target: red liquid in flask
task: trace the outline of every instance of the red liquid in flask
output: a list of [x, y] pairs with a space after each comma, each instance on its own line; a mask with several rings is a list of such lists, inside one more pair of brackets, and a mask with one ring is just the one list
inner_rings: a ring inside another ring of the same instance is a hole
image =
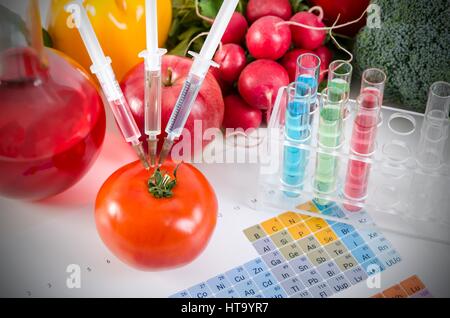
[[105, 136], [105, 115], [101, 99], [94, 84], [83, 70], [55, 51], [46, 48], [47, 67], [43, 67], [34, 51], [29, 48], [15, 48], [1, 53], [0, 62], [3, 68], [0, 74], [0, 195], [27, 200], [40, 200], [62, 192], [76, 183], [88, 170], [98, 155]]
[[[370, 95], [363, 95], [363, 97], [354, 122], [351, 141], [351, 152], [358, 155], [365, 156], [369, 156], [373, 153], [375, 146], [376, 135], [379, 118], [379, 105], [378, 100], [375, 96], [381, 96], [378, 94], [374, 94], [371, 90]], [[363, 201], [367, 194], [368, 183], [370, 174], [370, 164], [362, 161], [349, 159], [348, 163], [347, 174], [344, 189], [344, 193], [347, 198], [358, 201]], [[344, 204], [345, 208], [350, 211], [360, 211], [359, 207], [349, 204]], [[365, 89], [364, 93], [368, 93]]]

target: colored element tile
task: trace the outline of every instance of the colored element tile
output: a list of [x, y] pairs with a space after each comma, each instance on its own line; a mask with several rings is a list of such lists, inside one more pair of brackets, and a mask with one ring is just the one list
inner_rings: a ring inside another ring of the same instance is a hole
[[311, 233], [310, 229], [304, 223], [301, 223], [297, 224], [288, 228], [288, 231], [293, 239], [296, 240], [303, 238]]
[[291, 243], [293, 244], [290, 244], [281, 248], [280, 251], [286, 260], [291, 260], [299, 256], [303, 253], [299, 246], [295, 243]]
[[254, 281], [250, 280], [243, 281], [245, 282], [240, 283], [235, 286], [234, 287], [239, 296], [245, 298], [254, 298], [258, 297], [258, 295], [262, 296], [259, 291], [259, 289], [256, 285]]
[[330, 278], [337, 275], [341, 272], [339, 268], [335, 262], [331, 261], [325, 263], [320, 265], [318, 268], [318, 270], [322, 277], [323, 277], [326, 279]]
[[276, 250], [276, 247], [270, 238], [266, 237], [264, 238], [253, 242], [253, 245], [257, 252], [261, 255], [268, 253]]
[[225, 275], [220, 275], [218, 276], [217, 276], [208, 280], [207, 283], [208, 286], [213, 293], [219, 293], [231, 287], [231, 283], [226, 279]]
[[206, 283], [201, 283], [199, 284], [194, 286], [188, 289], [189, 294], [194, 298], [208, 298], [212, 297], [213, 293], [212, 292], [209, 288]]
[[413, 295], [422, 290], [426, 288], [422, 281], [420, 280], [418, 276], [414, 275], [403, 281], [399, 283], [407, 293], [409, 296]]
[[242, 265], [232, 269], [226, 272], [225, 275], [229, 281], [233, 284], [237, 284], [246, 280], [249, 278], [249, 275]]
[[327, 228], [325, 229], [315, 233], [315, 236], [323, 246], [337, 240], [338, 239], [336, 235], [331, 228]]
[[282, 286], [287, 293], [289, 295], [293, 295], [298, 293], [306, 288], [304, 285], [298, 278], [294, 277], [295, 278], [291, 278], [281, 283]]
[[364, 245], [362, 246], [361, 246], [351, 252], [354, 257], [356, 258], [359, 263], [363, 263], [366, 262], [375, 257], [374, 253], [373, 252], [369, 247], [368, 245]]
[[335, 261], [338, 266], [341, 270], [341, 271], [345, 271], [353, 268], [357, 266], [358, 263], [357, 262], [354, 257], [350, 254], [346, 254], [342, 256], [335, 259]]
[[320, 244], [314, 236], [309, 236], [307, 237], [297, 241], [298, 246], [301, 248], [304, 253], [307, 253], [319, 247], [320, 245]]
[[289, 211], [279, 215], [278, 218], [282, 223], [285, 227], [288, 227], [298, 223], [302, 222], [302, 220], [299, 214], [291, 211]]
[[216, 298], [239, 298], [240, 296], [235, 290], [231, 288], [223, 291], [217, 294], [216, 293]]
[[306, 271], [299, 275], [300, 279], [307, 288], [308, 286], [308, 288], [322, 281], [323, 280], [322, 278], [316, 269], [312, 269], [307, 271]]
[[267, 288], [275, 286], [277, 283], [276, 278], [269, 272], [264, 272], [266, 273], [262, 273], [254, 277], [253, 280], [256, 284], [256, 286], [260, 289], [258, 290], [263, 290]]
[[351, 225], [344, 223], [336, 223], [331, 226], [331, 227], [336, 234], [341, 238], [355, 231], [355, 228]]
[[314, 213], [318, 213], [319, 211], [316, 206], [312, 201], [309, 201], [307, 202], [297, 206], [296, 209], [304, 211], [306, 211]]
[[365, 242], [363, 238], [356, 232], [354, 232], [349, 235], [342, 238], [342, 240], [346, 247], [350, 250], [356, 249], [358, 247], [364, 244], [365, 244]]
[[272, 268], [285, 262], [285, 260], [281, 253], [277, 250], [264, 255], [263, 254], [262, 258], [269, 268]]
[[272, 273], [279, 282], [283, 281], [287, 279], [295, 276], [295, 273], [287, 263], [284, 263], [272, 269], [271, 270]]
[[325, 220], [321, 218], [317, 217], [312, 217], [305, 221], [306, 224], [312, 232], [316, 232], [329, 227], [329, 226]]
[[362, 281], [367, 279], [369, 277], [368, 276], [365, 270], [359, 266], [357, 266], [349, 270], [344, 273], [348, 280], [354, 285], [361, 282]]
[[263, 295], [267, 298], [286, 298], [287, 296], [287, 295], [281, 286], [277, 285], [264, 290], [263, 291]]
[[382, 292], [383, 296], [387, 298], [407, 298], [408, 296], [408, 295], [404, 289], [399, 285], [395, 285], [387, 289]]
[[312, 264], [316, 266], [320, 266], [319, 265], [328, 261], [331, 260], [331, 259], [326, 252], [324, 248], [319, 248], [307, 254], [308, 257]]
[[275, 245], [279, 248], [283, 247], [284, 246], [293, 241], [287, 230], [282, 230], [272, 235], [271, 238]]
[[266, 236], [266, 234], [260, 225], [256, 225], [246, 229], [243, 231], [247, 238], [250, 242], [253, 242], [262, 238]]
[[268, 270], [267, 266], [265, 264], [262, 260], [261, 258], [257, 258], [257, 259], [250, 261], [244, 264], [244, 267], [247, 272], [252, 276], [257, 275]]
[[299, 274], [309, 270], [313, 268], [313, 266], [309, 260], [306, 256], [301, 256], [297, 258], [294, 258], [296, 259], [290, 261], [289, 263], [296, 273]]
[[336, 258], [343, 255], [347, 253], [348, 251], [341, 241], [336, 241], [324, 246], [324, 247], [327, 252], [332, 258]]
[[322, 282], [314, 286], [309, 289], [310, 292], [314, 298], [325, 298], [330, 297], [333, 293], [329, 286], [324, 282]]
[[333, 293], [337, 293], [351, 287], [351, 283], [346, 279], [346, 277], [342, 274], [339, 275], [331, 278], [332, 279], [327, 280], [328, 285], [329, 285], [333, 292]]
[[269, 235], [270, 235], [279, 231], [283, 229], [284, 227], [284, 226], [278, 218], [274, 217], [261, 223], [261, 225], [265, 232]]

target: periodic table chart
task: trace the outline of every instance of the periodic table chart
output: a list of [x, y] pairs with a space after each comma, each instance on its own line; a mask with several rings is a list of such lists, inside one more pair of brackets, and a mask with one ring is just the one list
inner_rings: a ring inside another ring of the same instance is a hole
[[[343, 209], [334, 203], [324, 206], [312, 201], [298, 206], [299, 210], [311, 212], [307, 215], [290, 211], [285, 212], [247, 228], [243, 232], [248, 241], [260, 256], [170, 296], [176, 298], [242, 297], [255, 298], [284, 298], [288, 297], [303, 298], [324, 298], [331, 297], [366, 281], [369, 276], [381, 273], [401, 262], [402, 258], [389, 241], [376, 229], [357, 229], [351, 225], [312, 216], [311, 213], [319, 213], [339, 218], [345, 216]], [[427, 297], [431, 296], [416, 275], [414, 280], [403, 284], [421, 292], [415, 297]], [[359, 213], [356, 221], [363, 224], [371, 224], [372, 221], [367, 213]], [[401, 288], [395, 295], [413, 295]]]

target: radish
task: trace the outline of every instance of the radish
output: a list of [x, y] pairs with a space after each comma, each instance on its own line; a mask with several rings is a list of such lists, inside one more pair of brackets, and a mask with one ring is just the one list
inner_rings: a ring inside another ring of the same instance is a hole
[[223, 128], [235, 128], [233, 129], [241, 128], [245, 130], [252, 128], [257, 128], [261, 125], [262, 119], [262, 114], [261, 110], [250, 107], [240, 96], [236, 94], [237, 95], [230, 95], [224, 98], [225, 106], [225, 112], [223, 124]]
[[247, 5], [246, 15], [249, 22], [251, 23], [257, 20], [262, 17], [271, 15], [272, 16], [276, 16], [284, 20], [288, 20], [292, 15], [292, 8], [289, 0], [250, 0]]
[[279, 25], [280, 22], [285, 22], [281, 18], [273, 16], [266, 16], [259, 19], [252, 24], [247, 33], [246, 38], [247, 48], [252, 56], [258, 59], [267, 59], [276, 60], [282, 57], [288, 50], [291, 44], [291, 31], [287, 25]]
[[280, 87], [288, 85], [289, 81], [289, 77], [287, 71], [279, 64], [271, 60], [264, 59], [260, 59], [249, 64], [245, 67], [240, 76], [238, 82], [238, 89], [243, 99], [251, 106], [258, 109], [266, 110], [270, 110], [275, 101], [278, 90]]
[[230, 21], [221, 40], [223, 44], [232, 43], [241, 44], [243, 41], [246, 33], [248, 29], [248, 25], [247, 21], [243, 15], [238, 12], [234, 12]]
[[[313, 50], [321, 46], [325, 39], [327, 34], [325, 29], [320, 30], [310, 29], [301, 26], [291, 25], [292, 39], [295, 46], [301, 48], [306, 49]], [[310, 26], [316, 28], [326, 28], [322, 20], [322, 13], [318, 16], [310, 12], [297, 12], [290, 20], [292, 22]]]
[[329, 65], [331, 62], [333, 57], [333, 53], [327, 47], [323, 46], [320, 47], [313, 51], [321, 60], [320, 71], [319, 82], [321, 82], [325, 79], [328, 69]]
[[244, 68], [246, 64], [246, 57], [244, 49], [240, 45], [232, 43], [222, 45], [216, 53], [214, 57], [214, 61], [220, 64], [219, 73], [220, 79], [228, 83], [231, 83], [238, 80], [240, 74]]
[[233, 83], [226, 82], [221, 78], [221, 74], [219, 69], [211, 66], [210, 71], [218, 83], [219, 85], [223, 96], [227, 95], [231, 91]]
[[298, 57], [302, 54], [308, 53], [312, 53], [314, 52], [310, 50], [300, 49], [294, 49], [285, 54], [281, 61], [281, 65], [285, 68], [288, 73], [290, 82], [294, 82], [295, 80], [297, 68], [297, 63]]
[[320, 47], [314, 50], [314, 54], [316, 54], [321, 60], [321, 66], [323, 65], [327, 67], [327, 69], [332, 60], [333, 56], [333, 55], [332, 51], [325, 46], [320, 46]]

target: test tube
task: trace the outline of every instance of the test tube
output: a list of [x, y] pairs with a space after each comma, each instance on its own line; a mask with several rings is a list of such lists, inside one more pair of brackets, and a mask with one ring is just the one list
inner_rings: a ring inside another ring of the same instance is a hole
[[450, 104], [450, 84], [446, 82], [434, 82], [430, 88], [426, 109], [421, 129], [421, 133], [419, 143], [417, 149], [417, 161], [422, 168], [438, 168], [444, 159], [444, 151], [448, 135]]
[[[287, 88], [287, 105], [285, 115], [285, 140], [293, 142], [307, 142], [310, 137], [310, 132], [309, 117], [311, 93], [311, 89], [308, 84], [300, 83], [290, 83]], [[282, 181], [285, 185], [293, 187], [301, 187], [303, 183], [306, 166], [307, 166], [309, 151], [285, 144], [284, 149]], [[297, 194], [286, 192], [287, 196], [297, 196]]]
[[[342, 140], [341, 136], [343, 132], [343, 118], [345, 103], [345, 95], [338, 93], [342, 90], [336, 87], [327, 87], [321, 94], [319, 125], [318, 135], [319, 147], [327, 151], [334, 151], [339, 149]], [[330, 194], [336, 190], [339, 159], [334, 155], [323, 152], [317, 152], [314, 183], [315, 191], [319, 194]], [[318, 202], [324, 206], [329, 201], [317, 198]], [[340, 100], [336, 100], [339, 95]]]
[[305, 84], [309, 86], [311, 91], [310, 111], [313, 112], [316, 108], [318, 104], [317, 98], [318, 82], [320, 71], [320, 66], [321, 62], [320, 58], [316, 55], [311, 53], [306, 53], [300, 55], [297, 60], [296, 78], [296, 82]]
[[371, 68], [365, 70], [362, 75], [361, 84], [361, 88], [360, 93], [371, 93], [377, 95], [380, 106], [381, 106], [383, 102], [383, 98], [384, 90], [386, 79], [386, 74], [382, 70], [375, 68]]
[[337, 95], [329, 95], [328, 97], [337, 101], [343, 99], [345, 105], [348, 101], [349, 97], [353, 66], [350, 63], [342, 60], [336, 60], [330, 63], [328, 73], [328, 87], [333, 89], [329, 93]]
[[[376, 142], [376, 135], [380, 108], [379, 95], [368, 92], [364, 92], [357, 97], [357, 112], [354, 122], [351, 140], [351, 154], [357, 155], [368, 158], [373, 154]], [[370, 164], [361, 160], [349, 159], [348, 164], [344, 188], [344, 196], [348, 199], [363, 202], [367, 195], [367, 190], [370, 172]], [[350, 204], [344, 204], [345, 208], [350, 211], [359, 211], [360, 208]]]

